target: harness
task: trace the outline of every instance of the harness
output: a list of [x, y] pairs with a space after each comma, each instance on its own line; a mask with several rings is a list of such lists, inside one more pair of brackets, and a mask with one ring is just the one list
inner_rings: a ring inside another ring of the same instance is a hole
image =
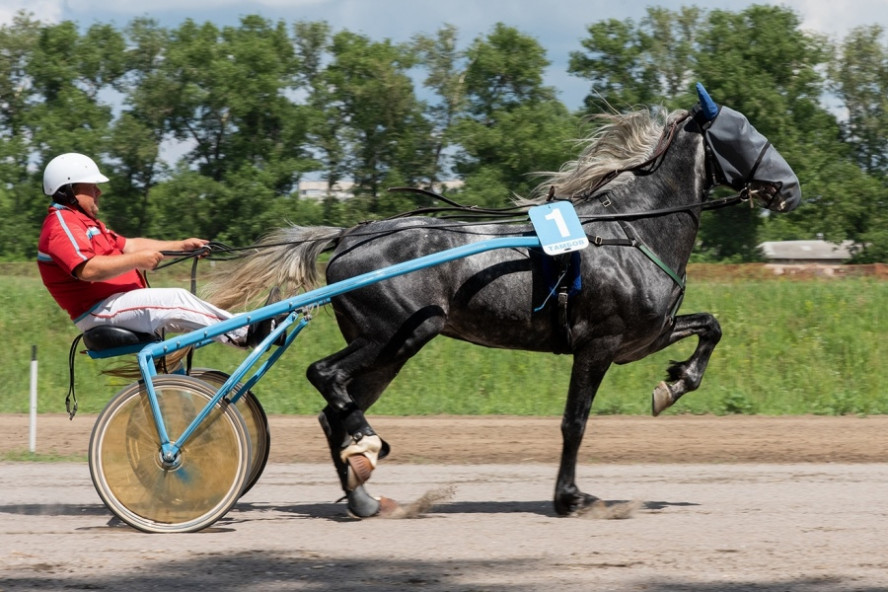
[[[607, 184], [623, 173], [657, 167], [664, 157], [674, 138], [679, 125], [691, 117], [692, 113], [677, 119], [664, 131], [651, 157], [634, 166], [611, 171], [577, 199], [597, 199], [608, 214], [601, 216], [581, 216], [582, 225], [601, 220], [615, 221], [624, 233], [624, 238], [608, 238], [597, 235], [587, 235], [591, 244], [596, 247], [616, 246], [636, 248], [668, 276], [675, 283], [676, 291], [666, 319], [672, 325], [683, 301], [686, 289], [686, 274], [681, 276], [661, 259], [656, 254], [637, 234], [628, 221], [634, 219], [654, 217], [682, 212], [688, 212], [698, 222], [697, 210], [712, 209], [733, 205], [749, 198], [748, 187], [744, 187], [738, 194], [703, 204], [684, 205], [638, 213], [619, 213], [607, 192], [601, 191]], [[579, 252], [572, 252], [568, 264], [565, 259], [566, 255], [559, 256], [554, 264], [562, 270], [556, 282], [551, 285], [549, 294], [543, 304], [536, 308], [535, 312], [543, 309], [553, 294], [557, 294], [557, 317], [569, 352], [573, 343], [568, 314], [569, 298], [580, 291]], [[704, 141], [707, 169], [714, 183], [721, 170], [708, 143]], [[769, 145], [763, 148], [749, 176], [751, 178]], [[551, 187], [547, 201], [558, 199]], [[572, 269], [573, 279], [569, 282], [566, 277]], [[706, 128], [700, 124], [701, 132]]]

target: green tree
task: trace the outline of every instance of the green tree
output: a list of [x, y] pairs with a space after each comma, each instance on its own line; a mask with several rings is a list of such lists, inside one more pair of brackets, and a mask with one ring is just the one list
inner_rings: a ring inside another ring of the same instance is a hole
[[29, 65], [40, 36], [40, 23], [25, 13], [18, 13], [11, 24], [0, 26], [0, 259], [24, 257], [33, 254], [39, 229], [39, 221], [46, 208], [47, 201], [42, 197], [41, 184], [29, 170], [31, 156], [31, 136], [27, 114], [30, 105], [33, 101], [34, 91], [29, 72]]
[[[677, 12], [652, 7], [637, 27], [632, 21], [610, 21], [589, 25], [590, 37], [581, 42], [586, 52], [572, 54], [570, 72], [591, 79], [594, 91], [585, 100], [590, 113], [606, 108], [601, 103], [620, 109], [637, 108], [639, 103], [688, 108], [694, 103], [693, 82], [702, 81], [717, 102], [743, 112], [795, 168], [805, 191], [832, 158], [843, 152], [837, 120], [819, 103], [826, 87], [822, 73], [831, 56], [831, 48], [824, 38], [801, 31], [799, 17], [791, 10], [781, 7], [754, 5], [740, 12], [716, 10], [707, 13], [697, 8], [683, 8]], [[759, 233], [765, 218], [736, 208], [704, 215], [697, 259], [742, 261], [756, 259]], [[806, 228], [801, 219], [818, 215], [818, 201], [808, 201], [781, 223], [769, 226], [769, 234], [781, 230], [798, 236]]]
[[843, 126], [847, 142], [851, 145], [854, 158], [867, 172], [882, 177], [888, 176], [888, 138], [885, 132], [888, 127], [888, 48], [885, 44], [883, 26], [871, 25], [852, 30], [841, 44], [836, 58], [830, 70], [833, 83], [832, 88], [848, 111], [848, 120]]
[[124, 71], [122, 54], [124, 46], [122, 35], [108, 25], [95, 24], [81, 35], [75, 23], [69, 21], [58, 24], [40, 26], [25, 67], [24, 78], [30, 86], [30, 95], [20, 121], [22, 133], [19, 138], [27, 138], [27, 145], [19, 145], [23, 152], [36, 165], [31, 182], [17, 190], [36, 198], [29, 204], [22, 204], [25, 208], [18, 238], [25, 245], [24, 250], [28, 257], [34, 256], [41, 221], [45, 214], [46, 198], [36, 199], [40, 194], [43, 165], [58, 154], [72, 151], [88, 153], [98, 161], [107, 160], [107, 137], [113, 115], [111, 107], [103, 102], [103, 93], [112, 92]]
[[[791, 223], [822, 216], [817, 201], [805, 199], [808, 192], [819, 192], [821, 188], [819, 173], [830, 156], [842, 151], [837, 120], [818, 103], [826, 85], [821, 74], [830, 57], [830, 47], [824, 38], [802, 31], [799, 17], [793, 11], [781, 7], [754, 5], [742, 12], [714, 11], [707, 16], [705, 29], [698, 34], [697, 75], [717, 101], [744, 113], [755, 127], [767, 137], [793, 167], [800, 180], [805, 201], [794, 213], [788, 214], [787, 227], [792, 227]], [[761, 215], [745, 215], [735, 210], [723, 210], [705, 215], [700, 235], [701, 251], [716, 260], [748, 261], [756, 259], [759, 233], [764, 219]]]
[[88, 152], [96, 156], [103, 154], [109, 126], [113, 116], [111, 107], [101, 101], [101, 92], [113, 89], [124, 72], [124, 41], [121, 34], [108, 25], [92, 25], [83, 36], [79, 33], [75, 23], [68, 21], [43, 27], [28, 68], [37, 101], [28, 111], [28, 124], [32, 132], [32, 146], [44, 161], [61, 152], [72, 151]]
[[242, 18], [240, 28], [225, 28], [222, 33], [229, 69], [225, 74], [230, 77], [222, 83], [230, 86], [229, 101], [230, 119], [237, 132], [225, 147], [225, 156], [241, 164], [262, 169], [267, 176], [269, 185], [276, 195], [285, 195], [293, 191], [302, 173], [313, 168], [314, 164], [307, 152], [305, 142], [307, 130], [303, 109], [288, 95], [296, 90], [298, 64], [291, 39], [283, 22], [272, 24], [255, 15]]
[[584, 103], [589, 113], [625, 110], [662, 103], [674, 107], [677, 99], [682, 98], [693, 83], [696, 43], [703, 11], [695, 7], [685, 7], [676, 12], [661, 8], [649, 7], [646, 14], [637, 27], [632, 19], [621, 21], [614, 19], [591, 24], [586, 28], [590, 36], [580, 41], [585, 52], [571, 52], [568, 72], [591, 82], [592, 88]]
[[[307, 137], [319, 162], [323, 177], [327, 183], [328, 191], [332, 194], [334, 186], [348, 175], [349, 166], [348, 157], [348, 148], [351, 143], [351, 131], [347, 126], [342, 102], [335, 100], [334, 95], [335, 89], [329, 84], [324, 62], [330, 47], [331, 28], [326, 22], [297, 22], [294, 26], [294, 42], [296, 54], [299, 58], [298, 75], [301, 80], [301, 84], [308, 94], [306, 101], [305, 120], [307, 128]], [[333, 206], [332, 200], [327, 206]]]
[[140, 18], [132, 21], [125, 29], [127, 49], [124, 53], [126, 72], [117, 88], [123, 95], [124, 109], [113, 123], [110, 133], [108, 150], [114, 157], [112, 163], [111, 188], [106, 193], [104, 206], [106, 220], [115, 230], [129, 236], [141, 236], [149, 234], [149, 201], [152, 188], [169, 171], [161, 153], [163, 144], [171, 135], [167, 124], [168, 102], [171, 86], [162, 72], [164, 61], [164, 50], [169, 40], [169, 32], [152, 19]]
[[[193, 203], [219, 218], [219, 223], [200, 224], [204, 237], [214, 239], [226, 236], [227, 227], [238, 228], [231, 240], [241, 243], [256, 239], [266, 211], [275, 209], [275, 200], [287, 198], [295, 189], [302, 174], [316, 166], [307, 145], [308, 121], [304, 107], [292, 100], [297, 88], [298, 61], [284, 22], [272, 23], [257, 16], [246, 16], [238, 26], [219, 29], [209, 23], [198, 25], [189, 20], [172, 32], [156, 74], [146, 79], [145, 98], [150, 98], [151, 111], [146, 120], [161, 116], [170, 136], [182, 146], [190, 146], [175, 174], [182, 175], [192, 166], [198, 177], [189, 174], [182, 191], [199, 194], [199, 200]], [[165, 219], [173, 218], [183, 200], [169, 192], [179, 183], [168, 183], [159, 194], [157, 208]], [[154, 89], [163, 89], [163, 96], [155, 96]], [[232, 190], [236, 187], [247, 193], [241, 194]]]
[[825, 219], [829, 221], [829, 233], [836, 241], [846, 238], [857, 242], [856, 260], [861, 262], [888, 261], [888, 198], [885, 193], [888, 179], [888, 84], [888, 48], [885, 43], [885, 30], [877, 24], [852, 30], [839, 46], [830, 69], [833, 90], [847, 110], [849, 118], [842, 124], [843, 138], [849, 150], [851, 160], [858, 169], [843, 160], [844, 170], [839, 170], [823, 180], [831, 183]]
[[[288, 124], [298, 120], [286, 91], [292, 89], [296, 72], [296, 63], [291, 41], [282, 22], [273, 24], [257, 16], [243, 17], [239, 27], [226, 27], [220, 30], [208, 22], [200, 26], [189, 20], [173, 32], [163, 59], [163, 73], [167, 78], [165, 100], [169, 126], [176, 140], [194, 144], [187, 156], [188, 162], [195, 164], [202, 174], [222, 182], [243, 160], [264, 168], [286, 156], [293, 159], [287, 164], [302, 169], [300, 131]], [[296, 179], [294, 175], [285, 175], [274, 184], [278, 190], [288, 190]]]
[[431, 152], [432, 160], [429, 177], [430, 186], [445, 177], [452, 167], [446, 151], [454, 144], [454, 122], [466, 109], [465, 67], [466, 55], [457, 48], [458, 33], [456, 27], [446, 24], [432, 37], [420, 35], [415, 37], [413, 41], [420, 63], [425, 67], [427, 74], [423, 84], [427, 88], [432, 90], [436, 99], [428, 105], [427, 112], [429, 119], [433, 126], [432, 136], [433, 144]]
[[431, 160], [428, 156], [433, 146], [430, 140], [431, 125], [424, 117], [422, 103], [417, 100], [409, 73], [417, 59], [408, 44], [392, 44], [389, 40], [374, 42], [364, 36], [345, 31], [335, 34], [330, 47], [331, 61], [324, 74], [325, 89], [344, 118], [352, 142], [349, 148], [349, 172], [355, 183], [357, 195], [366, 197], [370, 214], [394, 214], [392, 203], [398, 199], [382, 193], [388, 186], [412, 183], [429, 177]]
[[568, 141], [578, 134], [578, 122], [557, 99], [554, 89], [543, 84], [543, 72], [549, 63], [545, 56], [545, 50], [533, 39], [500, 22], [487, 37], [478, 37], [466, 52], [468, 64], [465, 74], [466, 109], [455, 123], [455, 140], [463, 150], [456, 157], [456, 170], [466, 178], [466, 192], [481, 199], [480, 205], [505, 205], [514, 194], [527, 195], [536, 183], [531, 173], [557, 169], [574, 155]]
[[[571, 115], [543, 82], [547, 54], [537, 41], [502, 22], [461, 49], [456, 28], [446, 24], [432, 36], [415, 36], [408, 45], [376, 40], [348, 31], [333, 32], [326, 22], [284, 24], [250, 14], [230, 28], [188, 20], [170, 30], [147, 18], [134, 19], [122, 32], [110, 25], [42, 24], [24, 11], [0, 31], [0, 221], [0, 258], [32, 257], [46, 203], [39, 188], [43, 164], [60, 152], [77, 151], [91, 154], [112, 179], [103, 202], [103, 216], [116, 231], [165, 237], [197, 235], [244, 245], [282, 220], [346, 224], [426, 205], [427, 197], [384, 191], [392, 185], [430, 186], [454, 173], [465, 181], [463, 202], [494, 206], [533, 190], [535, 171], [555, 170], [575, 155], [571, 139], [581, 134], [580, 115], [658, 105], [687, 108], [694, 104], [693, 82], [702, 80], [716, 101], [742, 111], [791, 163], [801, 179], [804, 201], [791, 215], [770, 216], [742, 208], [704, 215], [697, 259], [742, 261], [756, 259], [755, 245], [763, 239], [823, 237], [858, 241], [858, 261], [888, 260], [888, 222], [886, 218], [888, 49], [881, 26], [860, 27], [834, 46], [826, 38], [801, 31], [799, 16], [784, 7], [753, 5], [741, 11], [649, 8], [638, 22], [610, 20], [590, 24], [580, 51], [572, 53], [569, 72], [591, 82], [584, 114]], [[331, 186], [342, 180], [356, 181], [356, 200], [300, 200], [296, 188], [301, 177], [315, 171]], [[849, 116], [841, 121], [823, 105], [829, 91]], [[419, 100], [412, 80], [422, 78], [429, 100]]]

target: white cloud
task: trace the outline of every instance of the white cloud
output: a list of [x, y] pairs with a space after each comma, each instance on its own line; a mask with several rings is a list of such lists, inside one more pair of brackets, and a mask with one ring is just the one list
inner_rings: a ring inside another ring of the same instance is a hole
[[97, 16], [103, 12], [112, 12], [119, 15], [137, 15], [168, 11], [200, 13], [217, 9], [229, 9], [235, 7], [244, 14], [263, 9], [297, 9], [303, 6], [322, 4], [330, 0], [166, 0], [152, 0], [149, 7], [145, 3], [135, 2], [121, 2], [110, 4], [105, 0], [66, 0], [65, 5], [67, 11], [73, 14], [93, 13]]
[[47, 23], [55, 23], [61, 21], [63, 10], [62, 6], [63, 0], [4, 0], [0, 5], [0, 25], [7, 25], [12, 23], [14, 17], [18, 12], [23, 10], [32, 14], [35, 19]]
[[884, 0], [855, 0], [851, 3], [838, 0], [771, 0], [772, 4], [784, 5], [792, 9], [800, 15], [802, 28], [806, 30], [823, 33], [835, 39], [843, 38], [853, 28], [861, 26], [880, 23], [884, 26], [888, 21], [888, 3]]
[[[44, 22], [57, 22], [68, 19], [82, 23], [124, 21], [137, 16], [148, 15], [171, 24], [190, 16], [196, 20], [225, 20], [235, 23], [240, 15], [258, 13], [270, 19], [301, 20], [326, 20], [336, 26], [378, 37], [401, 39], [420, 32], [431, 33], [445, 23], [457, 25], [466, 42], [478, 34], [488, 32], [495, 22], [504, 22], [539, 38], [548, 49], [560, 44], [575, 47], [589, 23], [610, 18], [639, 20], [647, 10], [639, 4], [604, 0], [558, 0], [556, 10], [552, 3], [535, 0], [448, 0], [444, 2], [437, 0], [151, 0], [150, 5], [142, 2], [108, 2], [104, 0], [0, 0], [0, 24], [9, 24], [17, 10], [25, 9]], [[763, 0], [770, 4], [786, 6], [800, 14], [803, 28], [841, 38], [853, 27], [874, 23], [888, 23], [888, 2], [884, 0], [854, 0], [852, 8], [842, 0]], [[762, 0], [708, 0], [707, 8], [739, 10]], [[689, 0], [659, 0], [656, 4], [672, 10], [695, 3]]]

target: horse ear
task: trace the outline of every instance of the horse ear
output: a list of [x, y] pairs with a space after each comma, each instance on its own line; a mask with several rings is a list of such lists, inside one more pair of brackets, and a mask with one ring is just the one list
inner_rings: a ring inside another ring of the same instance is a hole
[[711, 98], [708, 93], [700, 82], [696, 82], [696, 87], [703, 114], [707, 121], [713, 120], [718, 115], [718, 106]]

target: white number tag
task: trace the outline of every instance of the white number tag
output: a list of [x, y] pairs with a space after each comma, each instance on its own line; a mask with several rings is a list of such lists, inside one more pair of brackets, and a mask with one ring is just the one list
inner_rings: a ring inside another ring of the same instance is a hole
[[529, 210], [529, 215], [544, 252], [549, 255], [554, 255], [584, 249], [590, 244], [571, 203], [567, 201], [557, 201], [534, 207]]

